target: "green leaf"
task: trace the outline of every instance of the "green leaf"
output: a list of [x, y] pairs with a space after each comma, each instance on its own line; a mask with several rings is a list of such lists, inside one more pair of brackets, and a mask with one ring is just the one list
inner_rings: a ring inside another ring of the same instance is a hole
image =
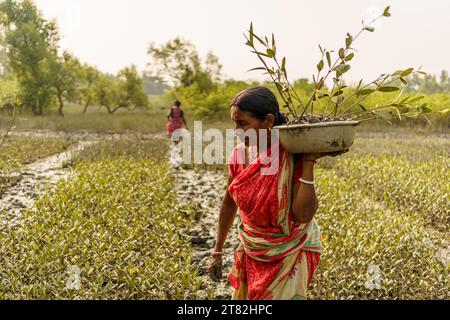
[[350, 54], [346, 56], [344, 60], [347, 61], [351, 61], [353, 59], [354, 55], [354, 53], [350, 53]]
[[339, 57], [342, 59], [346, 58], [345, 57], [345, 50], [342, 48], [340, 48], [339, 51]]
[[415, 102], [419, 101], [425, 97], [426, 96], [417, 96], [419, 97], [412, 98], [409, 102], [410, 104]]
[[275, 54], [274, 50], [270, 49], [267, 49], [267, 55], [269, 58], [273, 58], [275, 55]]
[[414, 68], [410, 68], [405, 70], [401, 73], [402, 78], [403, 77], [410, 75], [414, 70]]
[[322, 59], [317, 66], [318, 71], [321, 72], [324, 66], [324, 62]]
[[361, 96], [368, 95], [373, 93], [374, 92], [376, 91], [373, 89], [364, 89], [357, 92], [359, 93], [356, 95]]
[[256, 71], [257, 70], [261, 70], [265, 71], [266, 69], [263, 67], [256, 67], [251, 69], [250, 69], [246, 72]]
[[387, 6], [384, 10], [383, 15], [386, 17], [390, 17], [391, 15], [389, 11], [390, 10], [390, 6]]
[[258, 40], [259, 43], [260, 41], [260, 44], [265, 45], [264, 41], [253, 32], [251, 32], [252, 36]]
[[329, 51], [326, 52], [326, 56], [327, 62], [329, 67], [331, 67], [331, 56]]
[[336, 92], [331, 96], [334, 97], [339, 96], [340, 95], [344, 93], [342, 92], [344, 91], [340, 90]]
[[367, 27], [363, 29], [370, 32], [374, 32], [375, 30], [375, 28], [373, 27]]
[[349, 34], [347, 33], [346, 43], [346, 47], [349, 48], [353, 41], [353, 37]]
[[329, 94], [321, 91], [318, 91], [318, 98], [321, 99], [327, 97], [329, 97]]
[[401, 90], [397, 87], [391, 86], [383, 86], [385, 87], [381, 87], [377, 89], [377, 91], [384, 92], [395, 92]]
[[252, 51], [250, 52], [254, 53], [258, 55], [261, 55], [267, 57], [271, 58], [268, 56], [270, 55], [268, 55], [265, 53], [256, 51]]
[[351, 69], [350, 65], [342, 64], [340, 64], [334, 68], [334, 72], [335, 71], [338, 73], [343, 74], [349, 70]]
[[357, 87], [356, 90], [357, 92], [359, 90], [362, 84], [363, 80], [361, 79], [359, 82]]
[[254, 44], [254, 38], [253, 27], [253, 23], [251, 22], [249, 31], [250, 37], [249, 41], [251, 46], [255, 45]]
[[402, 77], [400, 77], [401, 82], [406, 85], [409, 83]]
[[426, 106], [429, 105], [425, 103], [424, 105], [423, 103], [423, 105], [418, 108], [420, 109], [418, 109], [420, 113], [429, 113], [434, 111], [430, 108]]

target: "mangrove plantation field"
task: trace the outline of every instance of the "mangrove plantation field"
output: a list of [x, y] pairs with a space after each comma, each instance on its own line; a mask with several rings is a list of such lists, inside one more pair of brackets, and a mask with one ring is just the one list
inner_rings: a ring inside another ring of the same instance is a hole
[[[227, 178], [226, 165], [173, 167], [169, 162], [171, 144], [163, 132], [152, 134], [74, 134], [45, 131], [37, 138], [9, 137], [1, 149], [0, 171], [4, 177], [13, 169], [24, 174], [16, 176], [16, 181], [3, 185], [4, 192], [10, 196], [16, 185], [28, 175], [34, 175], [33, 165], [23, 172], [27, 164], [43, 161], [55, 153], [63, 153], [70, 146], [77, 151], [58, 162], [58, 180], [42, 174], [41, 187], [23, 186], [33, 191], [29, 201], [13, 209], [19, 212], [14, 224], [4, 223], [0, 237], [0, 299], [230, 299], [231, 291], [225, 277], [218, 284], [208, 279], [205, 268], [212, 245], [221, 198]], [[319, 207], [316, 217], [323, 234], [324, 252], [310, 292], [311, 299], [449, 299], [450, 240], [449, 223], [450, 141], [446, 135], [387, 134], [360, 132], [350, 152], [338, 157], [320, 158], [315, 171]], [[231, 231], [225, 250], [228, 256], [224, 265], [224, 277], [230, 271], [232, 253], [238, 242], [235, 226]], [[3, 209], [2, 218], [10, 214]]]
[[[0, 300], [181, 300], [182, 306], [174, 303], [178, 317], [213, 318], [219, 307], [195, 305], [202, 300], [450, 300], [450, 67], [448, 38], [450, 1], [393, 1], [381, 7], [379, 1], [269, 1], [247, 0], [234, 7], [227, 1], [140, 1], [0, 0]], [[248, 305], [222, 304], [221, 314], [270, 316], [272, 304]], [[304, 315], [303, 308], [293, 301], [293, 312]]]

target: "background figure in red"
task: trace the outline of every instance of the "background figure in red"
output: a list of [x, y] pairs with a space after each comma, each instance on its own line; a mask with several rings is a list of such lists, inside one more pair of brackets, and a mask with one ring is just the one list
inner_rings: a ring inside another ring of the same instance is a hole
[[180, 107], [182, 103], [178, 100], [176, 100], [174, 104], [171, 108], [167, 116], [168, 121], [167, 124], [167, 133], [170, 138], [176, 129], [179, 129], [185, 127], [187, 128], [186, 119], [185, 121], [183, 109], [182, 111]]

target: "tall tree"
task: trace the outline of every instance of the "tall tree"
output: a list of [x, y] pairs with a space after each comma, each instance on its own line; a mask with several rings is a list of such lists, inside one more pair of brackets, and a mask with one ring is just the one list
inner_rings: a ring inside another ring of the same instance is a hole
[[49, 76], [50, 80], [58, 101], [58, 114], [62, 117], [64, 116], [63, 109], [65, 100], [75, 102], [79, 94], [78, 88], [81, 76], [81, 65], [78, 59], [69, 53], [65, 51], [62, 56], [50, 55], [48, 59], [50, 75]]
[[8, 64], [17, 76], [21, 88], [23, 104], [31, 106], [34, 115], [42, 115], [44, 108], [50, 105], [54, 97], [54, 91], [52, 87], [51, 74], [49, 67], [48, 59], [55, 59], [57, 52], [57, 44], [59, 40], [58, 30], [54, 21], [46, 21], [31, 0], [15, 1], [17, 0], [4, 0], [0, 2], [0, 25], [4, 27], [5, 31], [5, 38], [8, 49]]
[[83, 113], [86, 113], [88, 108], [91, 104], [95, 102], [95, 84], [97, 80], [98, 80], [100, 76], [100, 72], [95, 68], [89, 65], [85, 64], [81, 66], [80, 79], [80, 87], [79, 91], [80, 93], [79, 97], [78, 102], [84, 106]]
[[203, 63], [194, 45], [190, 42], [177, 37], [160, 46], [156, 45], [155, 43], [151, 43], [147, 53], [153, 58], [153, 69], [158, 75], [163, 74], [168, 76], [174, 82], [175, 86], [188, 87], [195, 83], [198, 84], [200, 91], [205, 92], [210, 92], [214, 87], [215, 83], [220, 77], [222, 67], [218, 59], [213, 53], [209, 53]]
[[136, 108], [148, 106], [148, 99], [143, 89], [143, 82], [135, 66], [123, 68], [118, 74], [117, 77], [113, 78], [103, 74], [96, 79], [93, 85], [93, 89], [96, 103], [106, 108], [109, 114], [113, 114], [120, 109], [136, 110]]

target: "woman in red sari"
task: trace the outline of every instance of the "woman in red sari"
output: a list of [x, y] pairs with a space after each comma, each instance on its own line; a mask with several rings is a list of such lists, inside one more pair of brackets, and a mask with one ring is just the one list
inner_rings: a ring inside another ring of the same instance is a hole
[[[246, 139], [234, 149], [230, 160], [228, 186], [221, 204], [215, 244], [208, 266], [209, 276], [218, 281], [222, 275], [222, 265], [223, 247], [228, 233], [234, 221], [238, 209], [238, 231], [241, 242], [234, 255], [234, 264], [227, 278], [234, 289], [232, 298], [241, 300], [280, 299], [307, 299], [306, 293], [319, 262], [322, 242], [319, 228], [313, 217], [318, 208], [318, 201], [314, 190], [313, 170], [316, 159], [324, 155], [314, 154], [290, 154], [278, 143], [271, 143], [271, 128], [286, 122], [275, 97], [269, 89], [262, 87], [257, 87], [242, 91], [231, 102], [231, 118], [235, 124], [235, 128], [246, 132], [250, 129], [268, 131], [267, 140], [267, 150], [263, 151], [258, 137], [255, 145], [251, 145], [250, 139]], [[264, 165], [263, 156], [279, 159], [278, 169], [272, 174], [261, 174]], [[253, 162], [250, 156], [250, 150], [256, 150], [257, 156]]]
[[167, 133], [169, 137], [172, 137], [173, 132], [178, 129], [180, 129], [186, 126], [187, 127], [185, 118], [184, 117], [184, 113], [182, 109], [180, 108], [181, 104], [182, 103], [178, 100], [177, 99], [167, 115]]

